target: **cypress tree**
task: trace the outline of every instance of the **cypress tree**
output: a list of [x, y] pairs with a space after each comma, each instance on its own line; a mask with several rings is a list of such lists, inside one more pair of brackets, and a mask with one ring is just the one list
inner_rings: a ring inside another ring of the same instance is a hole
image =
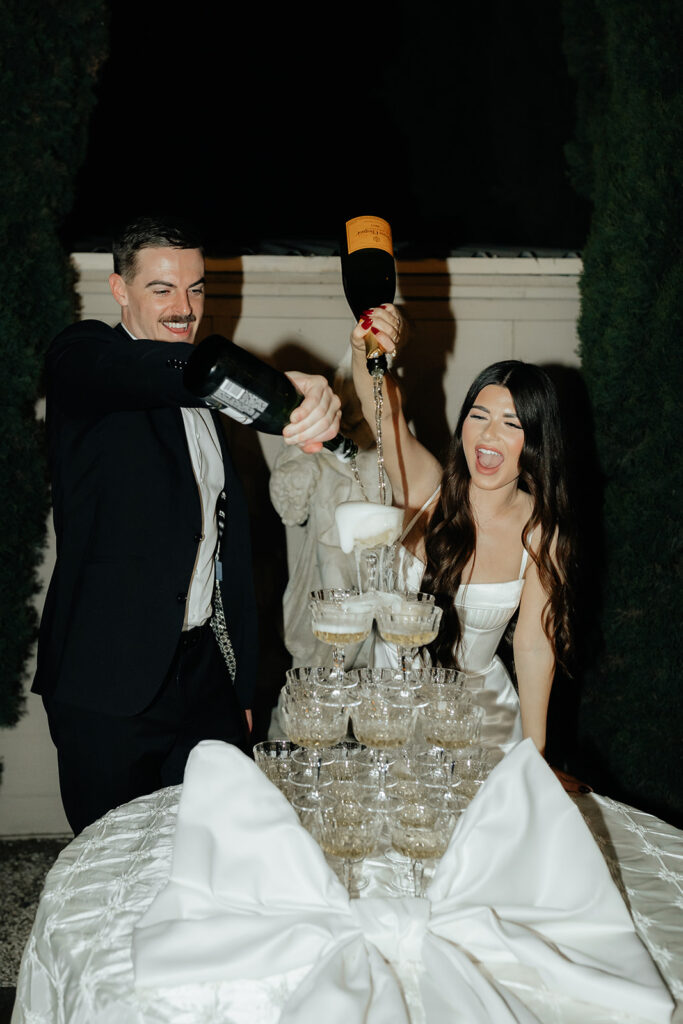
[[680, 84], [683, 7], [674, 0], [565, 0], [565, 45], [570, 71], [576, 77], [578, 121], [575, 139], [567, 153], [575, 183], [594, 203], [591, 227], [583, 254], [579, 335], [583, 371], [592, 406], [603, 484], [603, 506], [595, 495], [595, 528], [604, 516], [604, 574], [593, 583], [601, 589], [601, 643], [598, 657], [586, 677], [580, 719], [580, 767], [598, 789], [679, 823], [682, 813], [680, 755], [681, 590], [680, 585], [682, 463], [679, 450], [683, 427], [681, 411], [683, 266], [681, 247], [683, 162], [683, 95]]
[[71, 206], [76, 172], [84, 157], [88, 119], [95, 102], [94, 84], [106, 51], [107, 17], [105, 0], [71, 0], [67, 5], [51, 0], [5, 0], [0, 47], [0, 130], [3, 136], [0, 163], [0, 245], [5, 256], [0, 264], [0, 368], [0, 725], [14, 725], [22, 712], [25, 667], [36, 634], [37, 618], [32, 600], [37, 590], [36, 570], [42, 555], [49, 502], [42, 424], [36, 416], [36, 401], [40, 397], [43, 356], [49, 340], [75, 316], [74, 280], [70, 262], [59, 241], [59, 228]]

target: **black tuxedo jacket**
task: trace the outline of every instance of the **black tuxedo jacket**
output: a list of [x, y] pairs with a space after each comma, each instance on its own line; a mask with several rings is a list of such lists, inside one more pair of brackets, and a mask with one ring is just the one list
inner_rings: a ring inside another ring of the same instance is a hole
[[[204, 405], [183, 387], [182, 370], [191, 350], [190, 344], [131, 339], [124, 330], [90, 320], [71, 325], [54, 340], [47, 354], [47, 426], [57, 558], [42, 617], [34, 691], [81, 707], [124, 716], [136, 714], [152, 701], [170, 664], [182, 630], [186, 601], [202, 529], [201, 503], [187, 445], [181, 408]], [[218, 424], [224, 462], [227, 517], [221, 545], [223, 605], [237, 661], [236, 692], [242, 708], [251, 707], [256, 669], [256, 616], [246, 502]]]

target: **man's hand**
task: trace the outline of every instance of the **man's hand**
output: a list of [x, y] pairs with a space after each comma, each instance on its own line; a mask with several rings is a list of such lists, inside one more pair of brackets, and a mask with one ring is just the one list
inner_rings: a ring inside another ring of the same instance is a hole
[[340, 414], [340, 401], [323, 376], [306, 374], [298, 371], [288, 371], [286, 375], [304, 396], [304, 400], [292, 413], [289, 424], [282, 430], [285, 443], [298, 446], [306, 453], [317, 453], [322, 447], [322, 442], [332, 439], [339, 432]]

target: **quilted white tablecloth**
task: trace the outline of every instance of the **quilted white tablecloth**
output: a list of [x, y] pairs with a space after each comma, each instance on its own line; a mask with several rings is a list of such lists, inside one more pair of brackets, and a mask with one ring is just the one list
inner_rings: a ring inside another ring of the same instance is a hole
[[[225, 980], [197, 978], [205, 959], [189, 946], [179, 962], [185, 974], [164, 978], [165, 957], [160, 956], [161, 974], [155, 978], [155, 927], [162, 927], [178, 911], [176, 924], [184, 925], [185, 911], [176, 890], [192, 877], [179, 878], [177, 864], [169, 886], [180, 786], [126, 804], [92, 825], [63, 851], [48, 877], [21, 968], [12, 1024], [114, 1024], [201, 1024], [265, 1024], [277, 1021], [284, 1006], [304, 991], [310, 965], [290, 966], [280, 972]], [[676, 1002], [673, 1021], [683, 1021], [683, 833], [653, 817], [592, 793], [573, 800], [594, 838], [615, 883], [629, 909], [636, 930]], [[495, 967], [498, 982], [512, 995], [513, 1019], [542, 1021], [551, 1024], [592, 1024], [645, 1019], [623, 1009], [587, 1007], [585, 992], [576, 992], [577, 1001], [563, 992], [540, 989], [536, 973], [502, 961]], [[420, 991], [422, 972], [416, 968], [401, 977], [405, 1005], [412, 1024], [451, 1024], [452, 1016], [425, 1017]], [[461, 820], [459, 830], [486, 826], [486, 807], [483, 798], [493, 775]], [[388, 867], [379, 860], [369, 865], [374, 881], [365, 893], [377, 898]], [[198, 885], [215, 877], [212, 864], [196, 864]], [[669, 1015], [665, 999], [653, 999], [653, 1019], [662, 1020]], [[133, 969], [133, 933], [141, 923], [152, 927], [137, 931], [138, 986]], [[431, 885], [439, 901], [445, 897], [443, 871]], [[376, 1004], [387, 1008], [386, 1024], [393, 1024], [390, 995]], [[363, 1016], [348, 1016], [344, 1024], [365, 1020]], [[343, 897], [336, 893], [334, 899], [343, 910]], [[256, 771], [239, 762], [239, 771]], [[198, 887], [199, 905], [207, 898]], [[222, 832], [218, 817], [212, 827]]]

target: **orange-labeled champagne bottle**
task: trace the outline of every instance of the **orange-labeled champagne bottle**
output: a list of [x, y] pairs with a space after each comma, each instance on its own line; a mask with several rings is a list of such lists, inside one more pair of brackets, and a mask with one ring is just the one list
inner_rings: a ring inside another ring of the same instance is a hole
[[[380, 217], [367, 215], [357, 217], [346, 221], [344, 235], [340, 249], [343, 288], [348, 303], [356, 319], [360, 320], [363, 313], [368, 309], [395, 301], [396, 275], [391, 227], [387, 221]], [[365, 339], [368, 371], [373, 374], [382, 373], [387, 369], [386, 357], [372, 332], [368, 331]]]

